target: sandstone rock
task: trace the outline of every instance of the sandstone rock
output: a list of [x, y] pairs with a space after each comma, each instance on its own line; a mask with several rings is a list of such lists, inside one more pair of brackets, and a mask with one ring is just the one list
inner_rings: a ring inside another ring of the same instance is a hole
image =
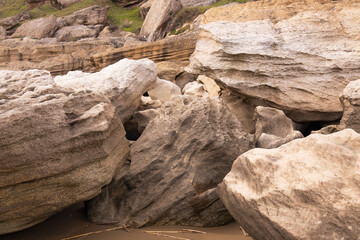
[[219, 96], [221, 90], [220, 88], [213, 79], [210, 78], [205, 76], [206, 75], [200, 75], [199, 77], [198, 75], [197, 81], [202, 83], [203, 84], [205, 89], [209, 94], [210, 97], [215, 97]]
[[184, 88], [187, 83], [191, 82], [196, 81], [197, 77], [197, 75], [190, 73], [185, 71], [185, 72], [180, 73], [177, 77], [176, 75], [175, 83], [182, 89]]
[[296, 140], [275, 149], [254, 149], [240, 156], [235, 162], [231, 171], [217, 189], [218, 194], [232, 215], [251, 236], [255, 240], [266, 240], [275, 239], [279, 240], [306, 239], [357, 239], [360, 233], [360, 219], [359, 214], [360, 208], [359, 171], [360, 161], [359, 157], [360, 135], [350, 129], [329, 135], [313, 134], [303, 139]]
[[98, 34], [98, 31], [89, 27], [82, 25], [75, 25], [73, 26], [67, 26], [62, 28], [55, 33], [54, 37], [58, 39], [58, 41], [75, 41], [81, 39], [81, 38], [94, 37]]
[[145, 19], [151, 7], [154, 0], [149, 0], [147, 1], [143, 4], [140, 6], [140, 12], [142, 19]]
[[158, 77], [162, 79], [168, 80], [172, 82], [175, 82], [176, 78], [182, 73], [184, 72], [184, 68], [188, 65], [188, 62], [184, 61], [163, 61], [156, 63], [156, 64], [158, 71]]
[[80, 1], [81, 0], [50, 0], [51, 4], [55, 7], [61, 9], [65, 8], [74, 4]]
[[198, 74], [204, 74], [222, 83], [226, 87], [256, 105], [265, 105], [282, 109], [292, 119], [296, 121], [332, 121], [340, 119], [342, 114], [342, 107], [338, 97], [350, 80], [358, 79], [360, 74], [360, 57], [358, 43], [359, 29], [360, 21], [359, 12], [360, 7], [355, 1], [339, 1], [317, 0], [309, 2], [301, 0], [294, 1], [261, 1], [234, 5], [211, 9], [204, 14], [203, 22], [195, 52], [192, 56], [189, 71]]
[[13, 37], [28, 37], [38, 39], [50, 37], [52, 37], [55, 32], [57, 29], [57, 23], [55, 14], [50, 16], [45, 18], [36, 19], [31, 21], [26, 22], [19, 27], [12, 36]]
[[254, 119], [256, 123], [255, 128], [256, 128], [255, 135], [256, 146], [262, 148], [274, 148], [278, 147], [283, 144], [293, 140], [297, 138], [302, 138], [303, 136], [301, 132], [294, 130], [294, 123], [280, 110], [272, 108], [259, 106], [255, 110]]
[[155, 118], [159, 113], [157, 110], [153, 109], [146, 109], [148, 110], [141, 111], [134, 113], [133, 117], [138, 127], [138, 132], [142, 133], [151, 120]]
[[190, 95], [200, 97], [209, 97], [209, 95], [206, 91], [203, 84], [201, 84], [197, 82], [191, 82], [187, 84], [186, 84], [182, 90], [182, 93], [185, 95]]
[[111, 65], [96, 73], [86, 73], [79, 71], [69, 72], [67, 75], [54, 77], [56, 84], [62, 87], [70, 88], [76, 90], [90, 90], [97, 93], [104, 94], [112, 103], [116, 107], [116, 111], [123, 123], [131, 117], [140, 104], [140, 99], [143, 94], [154, 87], [157, 78], [156, 75], [156, 67], [154, 63], [148, 59], [136, 60], [124, 59], [112, 65]]
[[[104, 189], [103, 194], [88, 205], [88, 215], [92, 221], [99, 223], [106, 223], [115, 222], [132, 226], [141, 226], [155, 224], [176, 224], [206, 226], [214, 226], [225, 223], [231, 219], [213, 189], [221, 181], [232, 165], [234, 158], [252, 147], [252, 137], [243, 131], [241, 125], [220, 99], [199, 99], [195, 97], [181, 96], [167, 102], [158, 110], [159, 114], [149, 124], [141, 136], [131, 147], [131, 164], [129, 174], [118, 182], [114, 182]], [[106, 207], [100, 204], [101, 212], [98, 207], [100, 203], [105, 203]]]
[[149, 41], [153, 41], [158, 40], [166, 36], [166, 32], [165, 32], [168, 21], [170, 19], [182, 8], [181, 4], [179, 0], [153, 0], [152, 5], [146, 17], [141, 29], [140, 35], [145, 37]]
[[14, 27], [22, 21], [24, 21], [30, 19], [30, 15], [29, 11], [26, 10], [14, 16], [9, 17], [1, 19], [0, 20], [0, 26], [4, 27], [6, 31]]
[[70, 15], [63, 17], [63, 18], [67, 23], [67, 25], [105, 25], [107, 18], [108, 7], [103, 7], [96, 5], [77, 11]]
[[162, 104], [160, 100], [153, 100], [148, 96], [142, 96], [140, 100], [140, 106], [138, 108], [139, 111], [143, 111], [144, 110], [160, 108]]
[[175, 84], [169, 81], [161, 79], [157, 79], [154, 88], [148, 91], [149, 96], [154, 100], [159, 100], [163, 103], [172, 99], [173, 97], [181, 95], [181, 89]]
[[25, 72], [13, 71], [0, 71], [0, 163], [1, 167], [0, 178], [0, 194], [1, 198], [0, 211], [0, 234], [17, 231], [31, 226], [43, 221], [50, 216], [75, 203], [90, 199], [99, 194], [102, 187], [110, 182], [117, 168], [121, 166], [129, 152], [124, 130], [120, 120], [115, 113], [115, 109], [107, 98], [89, 91], [85, 92], [81, 91], [75, 92], [57, 87], [48, 71], [30, 70]]
[[186, 7], [190, 7], [205, 6], [210, 5], [214, 3], [216, 3], [217, 0], [180, 0], [181, 5], [185, 8]]
[[356, 132], [360, 132], [360, 80], [355, 80], [357, 81], [352, 81], [347, 85], [342, 94], [340, 98], [343, 106], [344, 110], [343, 116], [341, 120], [340, 125], [342, 128], [350, 128], [356, 131]]
[[5, 27], [4, 29], [1, 25], [0, 27], [0, 40], [2, 40], [6, 39], [6, 32]]

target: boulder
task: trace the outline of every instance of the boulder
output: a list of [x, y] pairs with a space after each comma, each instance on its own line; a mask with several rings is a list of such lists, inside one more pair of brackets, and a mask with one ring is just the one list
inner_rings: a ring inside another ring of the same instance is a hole
[[148, 59], [136, 60], [123, 59], [116, 63], [105, 68], [99, 72], [95, 73], [86, 73], [79, 71], [70, 72], [66, 75], [62, 76], [58, 76], [54, 79], [57, 85], [75, 90], [90, 90], [97, 93], [105, 95], [112, 103], [116, 108], [116, 112], [124, 124], [133, 114], [140, 104], [140, 99], [143, 94], [149, 90], [155, 87], [156, 77], [157, 72], [155, 64]]
[[255, 136], [256, 146], [262, 148], [275, 148], [279, 146], [295, 139], [303, 137], [302, 133], [294, 130], [294, 125], [293, 121], [286, 116], [283, 111], [274, 108], [258, 106], [255, 110], [254, 119], [256, 123], [255, 128]]
[[0, 27], [0, 40], [2, 40], [6, 39], [6, 32], [5, 27], [4, 29], [1, 25]]
[[347, 129], [330, 135], [312, 134], [306, 138], [295, 140], [276, 149], [253, 149], [242, 155], [235, 162], [231, 171], [224, 179], [217, 189], [218, 194], [232, 215], [251, 236], [255, 240], [294, 240], [317, 239], [321, 240], [334, 239], [357, 239], [360, 234], [360, 191], [359, 187], [360, 171], [360, 135], [351, 129]]
[[53, 6], [57, 8], [62, 9], [72, 5], [80, 1], [81, 0], [50, 0], [50, 1], [52, 5]]
[[119, 118], [115, 115], [115, 109], [107, 98], [102, 95], [89, 91], [73, 91], [57, 87], [49, 72], [40, 70], [22, 71], [0, 71], [0, 163], [1, 167], [0, 176], [0, 194], [1, 198], [0, 211], [0, 234], [8, 233], [24, 229], [43, 221], [52, 215], [72, 205], [92, 198], [99, 194], [103, 186], [109, 184], [115, 173], [117, 168], [123, 164], [129, 151], [124, 129]]
[[355, 80], [357, 81], [352, 81], [347, 85], [342, 94], [340, 98], [344, 109], [344, 112], [342, 118], [340, 122], [340, 127], [343, 128], [350, 128], [354, 130], [359, 133], [360, 133], [360, 80]]
[[180, 0], [153, 0], [152, 5], [147, 15], [140, 31], [140, 35], [145, 37], [150, 42], [158, 40], [165, 37], [167, 32], [166, 31], [166, 27], [169, 20], [182, 8]]
[[181, 5], [185, 8], [188, 7], [192, 7], [205, 6], [213, 4], [217, 2], [217, 0], [180, 0]]
[[24, 21], [30, 19], [30, 15], [29, 11], [26, 10], [14, 16], [9, 17], [1, 19], [0, 20], [0, 26], [1, 26], [7, 30], [8, 30], [14, 27], [20, 23], [22, 21]]
[[186, 84], [182, 90], [182, 93], [185, 95], [190, 95], [200, 97], [209, 97], [209, 95], [206, 91], [203, 84], [196, 82], [190, 82]]
[[84, 25], [76, 25], [72, 26], [67, 26], [62, 28], [55, 33], [54, 37], [58, 39], [58, 41], [76, 41], [82, 38], [92, 37], [96, 37], [99, 32], [97, 30]]
[[104, 26], [106, 24], [107, 18], [108, 7], [104, 7], [96, 5], [93, 5], [93, 6], [77, 11], [72, 14], [63, 17], [58, 21], [65, 21], [67, 25], [102, 25]]
[[147, 1], [140, 6], [140, 12], [142, 19], [145, 19], [151, 7], [154, 0], [149, 0]]
[[58, 26], [57, 25], [56, 17], [55, 15], [51, 15], [51, 16], [44, 18], [37, 19], [23, 23], [15, 32], [15, 33], [10, 36], [13, 37], [27, 37], [36, 39], [40, 39], [50, 37], [54, 36], [53, 35], [56, 31]]
[[231, 218], [218, 198], [214, 188], [218, 185], [229, 171], [234, 160], [237, 156], [253, 147], [252, 136], [244, 132], [241, 125], [220, 99], [200, 99], [193, 96], [178, 96], [167, 102], [158, 110], [159, 114], [148, 124], [141, 136], [131, 147], [131, 164], [129, 172], [126, 176], [111, 184], [95, 200], [88, 203], [88, 215], [93, 222], [100, 223], [110, 223], [125, 224], [136, 227], [155, 224], [175, 224], [205, 226], [213, 226], [226, 224]]
[[148, 93], [152, 100], [159, 100], [163, 103], [172, 99], [173, 97], [181, 95], [181, 89], [175, 84], [169, 81], [161, 79], [157, 79], [156, 84], [155, 82], [155, 87], [149, 91], [148, 92]]
[[341, 118], [343, 109], [338, 97], [349, 82], [358, 79], [360, 75], [360, 57], [358, 43], [360, 20], [359, 14], [360, 6], [356, 1], [341, 1], [319, 0], [308, 2], [301, 0], [293, 1], [260, 1], [209, 9], [204, 15], [198, 41], [188, 70], [196, 74], [204, 74], [214, 79], [237, 95], [256, 105], [271, 106], [282, 110], [293, 120], [297, 122], [314, 121], [335, 121]]

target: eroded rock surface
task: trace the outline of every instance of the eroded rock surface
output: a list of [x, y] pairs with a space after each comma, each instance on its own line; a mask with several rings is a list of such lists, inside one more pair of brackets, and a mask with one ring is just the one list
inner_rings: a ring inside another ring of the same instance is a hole
[[92, 198], [99, 194], [103, 186], [109, 184], [117, 169], [124, 163], [129, 151], [124, 129], [110, 101], [102, 95], [89, 91], [74, 91], [57, 87], [48, 71], [30, 70], [25, 72], [15, 71], [0, 71], [0, 172], [0, 234], [12, 232], [24, 229], [43, 221], [50, 216], [75, 203], [81, 202]]
[[354, 130], [359, 133], [360, 131], [360, 80], [356, 80], [349, 83], [344, 90], [343, 94], [341, 96], [341, 101], [343, 105], [344, 109], [343, 117], [342, 118], [340, 123], [340, 127], [343, 128], [350, 128]]
[[14, 34], [10, 35], [13, 37], [27, 37], [37, 39], [52, 37], [53, 35], [56, 31], [58, 26], [57, 23], [55, 14], [48, 17], [32, 20], [24, 23], [18, 28], [17, 29]]
[[199, 37], [195, 51], [191, 58], [191, 72], [199, 74], [206, 74], [224, 85], [238, 95], [255, 105], [266, 105], [282, 109], [292, 119], [296, 121], [327, 121], [340, 120], [342, 113], [342, 107], [338, 97], [349, 82], [360, 77], [360, 58], [358, 40], [360, 32], [360, 5], [355, 1], [341, 1], [317, 0], [309, 2], [301, 0], [291, 1], [280, 0], [278, 1], [262, 1], [239, 4], [211, 9], [204, 14]]
[[295, 140], [276, 149], [253, 149], [242, 155], [235, 162], [231, 171], [217, 189], [220, 197], [232, 215], [251, 236], [254, 240], [270, 240], [274, 239], [281, 240], [318, 239], [322, 240], [329, 239], [357, 239], [360, 234], [360, 191], [359, 187], [360, 171], [360, 160], [359, 156], [360, 142], [360, 135], [351, 129], [347, 129], [330, 135], [313, 134], [303, 139]]
[[88, 214], [91, 220], [98, 223], [106, 223], [115, 222], [139, 227], [154, 224], [177, 224], [203, 226], [214, 226], [224, 224], [231, 219], [227, 212], [215, 193], [214, 189], [230, 169], [234, 159], [240, 154], [252, 148], [252, 135], [245, 133], [237, 119], [219, 99], [212, 98], [202, 99], [191, 96], [181, 96], [165, 103], [157, 110], [159, 114], [148, 124], [140, 138], [131, 147], [131, 165], [128, 175], [111, 184], [103, 190], [102, 194], [88, 204]]

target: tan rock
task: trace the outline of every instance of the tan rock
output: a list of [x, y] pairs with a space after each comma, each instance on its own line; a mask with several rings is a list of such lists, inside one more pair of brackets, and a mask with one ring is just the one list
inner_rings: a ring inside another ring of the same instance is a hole
[[153, 0], [152, 5], [146, 17], [141, 29], [140, 35], [145, 37], [149, 42], [153, 41], [158, 40], [166, 36], [166, 31], [165, 33], [167, 22], [182, 8], [180, 0]]
[[205, 6], [210, 5], [216, 3], [217, 0], [180, 0], [180, 2], [184, 8], [186, 7], [190, 7]]
[[93, 5], [93, 6], [77, 11], [70, 15], [68, 15], [62, 18], [67, 22], [67, 25], [105, 25], [107, 18], [108, 7], [104, 7], [96, 5]]
[[25, 72], [13, 71], [0, 71], [0, 149], [0, 162], [1, 166], [0, 179], [0, 234], [12, 232], [24, 229], [43, 221], [55, 213], [76, 203], [88, 200], [98, 195], [102, 187], [110, 182], [115, 174], [117, 168], [123, 164], [129, 151], [124, 129], [119, 118], [115, 115], [115, 109], [106, 97], [90, 92], [75, 92], [57, 87], [48, 71], [30, 70]]
[[255, 240], [266, 240], [275, 239], [279, 240], [312, 239], [326, 240], [331, 239], [357, 239], [360, 234], [360, 218], [358, 213], [360, 209], [360, 192], [358, 183], [360, 178], [359, 168], [360, 164], [359, 152], [360, 146], [360, 135], [349, 128], [340, 132], [328, 135], [314, 134], [302, 139], [295, 140], [278, 148], [272, 149], [253, 149], [242, 155], [236, 160], [230, 172], [219, 186], [217, 192], [231, 214], [250, 235]]
[[344, 109], [344, 112], [340, 123], [340, 127], [343, 128], [350, 128], [356, 131], [356, 132], [360, 132], [360, 80], [355, 80], [357, 81], [352, 81], [347, 85], [342, 94], [340, 98]]
[[220, 94], [221, 89], [220, 88], [213, 79], [210, 78], [205, 76], [206, 75], [200, 75], [199, 77], [198, 75], [197, 81], [202, 83], [203, 84], [205, 89], [209, 94], [210, 97], [218, 97]]
[[152, 89], [148, 91], [148, 93], [152, 100], [159, 100], [163, 103], [172, 99], [173, 97], [181, 95], [181, 89], [175, 84], [169, 81], [161, 79], [158, 78], [155, 83], [155, 87]]
[[27, 37], [37, 39], [52, 37], [55, 32], [57, 29], [57, 23], [55, 14], [45, 18], [36, 19], [31, 21], [26, 22], [19, 27], [15, 32], [15, 33], [10, 36], [12, 37]]
[[248, 150], [252, 147], [252, 136], [243, 131], [241, 125], [220, 99], [201, 99], [191, 96], [181, 96], [167, 102], [158, 110], [159, 114], [149, 123], [139, 139], [131, 147], [131, 164], [129, 174], [106, 188], [103, 193], [88, 205], [90, 219], [98, 223], [108, 223], [127, 224], [134, 226], [173, 224], [204, 226], [214, 226], [225, 223], [231, 219], [218, 198], [214, 189], [229, 170], [234, 159], [239, 154]]
[[99, 32], [95, 29], [88, 27], [84, 25], [75, 25], [73, 26], [67, 26], [62, 28], [55, 33], [54, 37], [58, 39], [58, 41], [76, 41], [82, 38], [93, 37], [97, 36]]
[[142, 19], [145, 19], [151, 7], [154, 0], [149, 0], [147, 1], [140, 6], [140, 12]]
[[360, 12], [360, 5], [352, 1], [339, 1], [321, 0], [309, 1], [299, 0], [293, 1], [279, 0], [277, 1], [260, 1], [233, 5], [209, 10], [204, 15], [200, 33], [195, 52], [192, 56], [189, 70], [196, 74], [204, 74], [221, 83], [226, 87], [242, 96], [247, 102], [251, 102], [255, 105], [264, 105], [278, 108], [282, 110], [292, 119], [296, 121], [332, 121], [340, 119], [342, 114], [342, 107], [338, 97], [349, 82], [359, 78], [360, 72], [360, 66], [358, 38], [360, 31], [360, 16], [355, 13]]
[[156, 63], [156, 64], [158, 71], [158, 77], [162, 79], [168, 80], [172, 82], [175, 82], [176, 78], [182, 73], [184, 72], [184, 68], [188, 65], [188, 62], [184, 61], [163, 61]]
[[2, 40], [6, 39], [6, 32], [5, 27], [4, 29], [1, 25], [0, 27], [0, 40]]
[[30, 15], [29, 11], [26, 10], [14, 16], [9, 17], [0, 19], [0, 26], [4, 27], [6, 31], [14, 27], [22, 21], [24, 21], [30, 19]]
[[50, 1], [53, 6], [58, 8], [61, 9], [68, 7], [80, 1], [81, 0], [50, 0]]
[[186, 84], [182, 90], [182, 92], [185, 96], [186, 95], [201, 97], [209, 97], [209, 95], [206, 91], [203, 84], [197, 83], [199, 82], [193, 81], [195, 82], [190, 82]]

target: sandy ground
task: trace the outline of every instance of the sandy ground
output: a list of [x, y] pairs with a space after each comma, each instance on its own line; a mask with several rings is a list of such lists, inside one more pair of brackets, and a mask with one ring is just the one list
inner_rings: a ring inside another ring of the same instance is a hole
[[[109, 225], [98, 225], [91, 223], [87, 220], [85, 211], [82, 205], [77, 205], [55, 215], [44, 222], [31, 228], [15, 233], [0, 236], [0, 240], [60, 240], [69, 237], [85, 233], [113, 228], [115, 226]], [[85, 240], [169, 240], [174, 238], [158, 236], [141, 232], [145, 230], [156, 231], [178, 231], [184, 229], [191, 229], [206, 232], [206, 234], [188, 233], [176, 233], [172, 234], [168, 233], [170, 235], [186, 239], [197, 240], [253, 240], [249, 237], [244, 235], [236, 222], [233, 222], [225, 226], [212, 228], [187, 227], [179, 226], [155, 226], [147, 228], [137, 229], [129, 229], [129, 233], [124, 230], [119, 230], [95, 234], [76, 239]]]

